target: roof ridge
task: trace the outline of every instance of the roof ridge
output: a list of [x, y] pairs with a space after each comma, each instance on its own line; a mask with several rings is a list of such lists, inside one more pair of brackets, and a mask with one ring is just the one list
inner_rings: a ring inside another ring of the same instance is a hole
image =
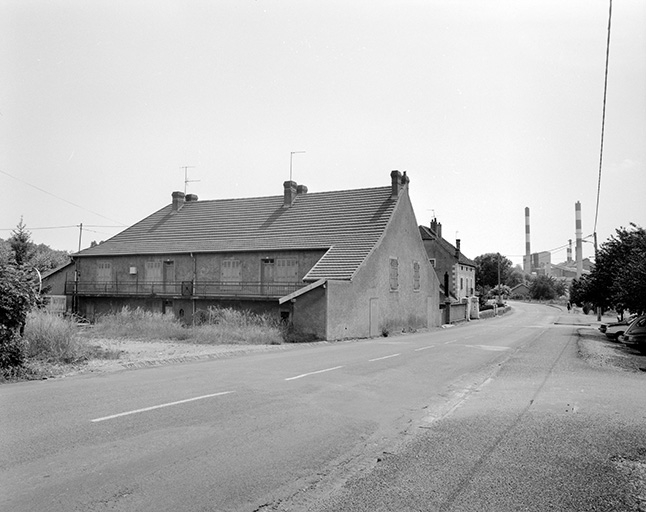
[[[183, 207], [190, 205], [193, 206], [207, 203], [231, 201], [239, 201], [265, 199], [283, 198], [283, 194], [272, 194], [274, 195], [261, 196], [241, 197], [206, 199], [202, 199], [195, 201], [184, 203]], [[327, 191], [311, 192], [309, 191], [305, 194], [298, 195], [297, 197], [309, 197], [330, 194], [346, 193], [368, 191], [391, 190], [391, 186], [384, 186], [380, 187], [366, 187], [354, 189], [344, 189]], [[172, 203], [168, 203], [165, 207], [167, 207]]]

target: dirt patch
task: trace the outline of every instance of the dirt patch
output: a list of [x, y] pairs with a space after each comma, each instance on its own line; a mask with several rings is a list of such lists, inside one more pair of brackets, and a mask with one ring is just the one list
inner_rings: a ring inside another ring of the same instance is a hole
[[630, 348], [619, 342], [613, 342], [606, 338], [603, 334], [588, 330], [582, 330], [579, 330], [578, 352], [580, 356], [589, 364], [594, 367], [603, 368], [611, 368], [633, 372], [642, 372], [646, 371], [646, 356]]
[[34, 360], [28, 360], [23, 370], [20, 374], [0, 380], [0, 384], [25, 380], [41, 380], [55, 378], [62, 378], [81, 374], [96, 373], [106, 373], [146, 367], [167, 365], [195, 361], [234, 357], [249, 354], [293, 349], [314, 344], [310, 343], [293, 344], [289, 343], [280, 345], [272, 344], [263, 345], [259, 344], [202, 344], [173, 341], [156, 340], [150, 341], [119, 339], [92, 339], [89, 344], [91, 348], [89, 359], [68, 364]]
[[127, 369], [178, 363], [192, 361], [230, 357], [238, 355], [278, 350], [286, 350], [297, 345], [252, 345], [230, 344], [213, 345], [166, 341], [144, 341], [116, 339], [97, 339], [92, 342], [100, 350], [114, 357], [107, 359], [90, 359], [81, 371], [85, 372], [106, 372]]

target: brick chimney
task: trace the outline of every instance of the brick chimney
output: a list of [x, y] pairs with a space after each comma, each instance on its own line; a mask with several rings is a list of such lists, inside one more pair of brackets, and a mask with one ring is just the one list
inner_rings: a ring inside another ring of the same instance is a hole
[[183, 207], [185, 200], [185, 196], [184, 192], [176, 191], [172, 193], [172, 208], [171, 213], [176, 213]]
[[461, 243], [460, 239], [456, 239], [456, 248], [455, 255], [456, 259], [459, 259], [460, 253], [460, 247]]
[[436, 234], [438, 238], [442, 238], [442, 225], [435, 219], [433, 219], [430, 226], [431, 230]]
[[397, 170], [393, 170], [390, 175], [391, 175], [391, 199], [395, 199], [398, 198], [402, 190], [406, 188], [409, 182], [409, 179], [406, 174], [405, 170], [403, 174]]
[[198, 201], [198, 196], [195, 194], [187, 194], [185, 197], [185, 202], [194, 202]]
[[294, 181], [285, 181], [283, 185], [284, 185], [284, 202], [283, 206], [288, 208], [291, 207], [297, 195], [297, 183]]
[[434, 218], [431, 222], [430, 227], [431, 231], [439, 237], [438, 229], [441, 229], [441, 224], [438, 224], [437, 220]]

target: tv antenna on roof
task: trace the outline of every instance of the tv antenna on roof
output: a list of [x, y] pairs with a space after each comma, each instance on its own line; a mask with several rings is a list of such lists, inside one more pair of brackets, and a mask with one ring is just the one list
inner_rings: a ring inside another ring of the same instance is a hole
[[294, 151], [290, 152], [290, 176], [289, 180], [292, 181], [292, 163], [293, 155], [295, 154], [304, 153], [307, 151]]
[[184, 169], [185, 178], [184, 179], [184, 194], [186, 194], [187, 188], [187, 184], [193, 182], [198, 182], [201, 180], [189, 180], [187, 174], [187, 173], [188, 168], [195, 168], [195, 166], [180, 166], [180, 169]]

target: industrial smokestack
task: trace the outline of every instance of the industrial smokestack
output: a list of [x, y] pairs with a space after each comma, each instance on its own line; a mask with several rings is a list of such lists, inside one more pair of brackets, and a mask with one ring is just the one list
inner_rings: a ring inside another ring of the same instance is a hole
[[572, 239], [570, 239], [568, 240], [567, 257], [567, 262], [569, 265], [572, 261]]
[[576, 246], [576, 273], [578, 279], [582, 276], [583, 265], [582, 250], [582, 234], [581, 211], [581, 204], [578, 200], [575, 204], [575, 224]]
[[531, 275], [531, 259], [530, 236], [530, 212], [529, 207], [525, 207], [525, 242], [526, 248], [524, 260], [524, 272]]

